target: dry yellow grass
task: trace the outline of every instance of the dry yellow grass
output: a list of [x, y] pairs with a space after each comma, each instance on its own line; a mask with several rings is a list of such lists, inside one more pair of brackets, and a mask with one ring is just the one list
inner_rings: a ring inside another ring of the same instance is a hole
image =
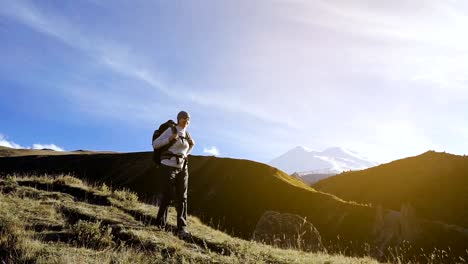
[[[1, 229], [0, 256], [5, 263], [378, 263], [370, 258], [352, 258], [339, 255], [329, 255], [321, 252], [308, 253], [290, 249], [281, 249], [255, 242], [232, 237], [203, 224], [198, 218], [190, 216], [188, 220], [193, 237], [187, 240], [181, 240], [170, 231], [160, 230], [152, 225], [158, 207], [138, 202], [136, 195], [122, 190], [118, 192], [100, 186], [95, 188], [69, 176], [56, 177], [48, 176], [23, 178], [15, 176], [0, 180], [0, 225]], [[42, 189], [40, 184], [58, 184], [68, 186], [60, 191], [49, 191]], [[175, 210], [171, 209], [169, 216], [169, 226], [176, 226]], [[86, 191], [86, 197], [77, 197], [81, 192], [76, 190]], [[95, 197], [106, 197], [104, 201]]]

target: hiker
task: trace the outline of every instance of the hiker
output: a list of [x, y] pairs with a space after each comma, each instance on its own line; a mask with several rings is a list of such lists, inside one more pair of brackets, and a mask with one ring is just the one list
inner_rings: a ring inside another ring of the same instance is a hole
[[180, 111], [177, 116], [177, 125], [169, 127], [158, 137], [153, 142], [153, 149], [168, 147], [168, 149], [161, 152], [160, 161], [161, 172], [162, 198], [156, 220], [157, 224], [161, 229], [165, 229], [167, 220], [167, 215], [170, 203], [174, 198], [176, 202], [177, 218], [177, 230], [179, 237], [184, 238], [191, 237], [187, 229], [187, 206], [188, 174], [187, 161], [188, 163], [188, 156], [194, 145], [194, 143], [186, 129], [190, 122], [190, 115], [184, 111]]

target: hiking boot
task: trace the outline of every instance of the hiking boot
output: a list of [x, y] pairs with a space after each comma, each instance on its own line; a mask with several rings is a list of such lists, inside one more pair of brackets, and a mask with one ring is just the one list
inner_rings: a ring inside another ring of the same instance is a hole
[[192, 236], [190, 232], [189, 232], [185, 229], [180, 230], [178, 232], [178, 236], [179, 238], [184, 240], [185, 239], [190, 238]]

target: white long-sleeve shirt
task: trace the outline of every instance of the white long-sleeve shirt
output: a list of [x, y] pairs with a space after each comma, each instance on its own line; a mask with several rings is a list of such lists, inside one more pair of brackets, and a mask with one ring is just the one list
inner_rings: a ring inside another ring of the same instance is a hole
[[[178, 155], [183, 155], [183, 157], [187, 157], [191, 150], [193, 145], [191, 147], [186, 137], [186, 132], [185, 128], [182, 128], [176, 125], [177, 132], [179, 137], [176, 141], [168, 150], [172, 153]], [[170, 139], [173, 134], [172, 128], [168, 127], [160, 136], [153, 141], [153, 148], [156, 149], [164, 146], [169, 144]], [[160, 163], [169, 166], [178, 168], [182, 168], [183, 164], [183, 160], [181, 159], [177, 162], [178, 157], [172, 157], [169, 159], [162, 159]], [[193, 138], [192, 141], [194, 143]]]

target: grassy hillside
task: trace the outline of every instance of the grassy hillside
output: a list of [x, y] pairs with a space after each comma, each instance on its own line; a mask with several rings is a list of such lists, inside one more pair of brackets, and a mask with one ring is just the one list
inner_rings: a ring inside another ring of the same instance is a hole
[[41, 155], [62, 155], [83, 154], [87, 154], [108, 153], [114, 153], [116, 152], [105, 151], [101, 151], [97, 152], [97, 151], [82, 150], [70, 151], [62, 152], [64, 151], [56, 151], [49, 149], [14, 149], [2, 146], [0, 146], [0, 157], [20, 156]]
[[[432, 252], [439, 248], [451, 249], [451, 257], [457, 257], [465, 252], [468, 239], [468, 233], [451, 226], [414, 217], [411, 210], [393, 211], [344, 201], [332, 195], [316, 191], [303, 183], [276, 169], [264, 164], [245, 160], [198, 156], [189, 156], [189, 214], [196, 216], [203, 222], [234, 236], [250, 240], [267, 212], [276, 212], [299, 217], [318, 230], [325, 248], [330, 252], [343, 252], [348, 255], [370, 255], [384, 259], [398, 255], [392, 250], [398, 250], [407, 240], [412, 244], [413, 250], [407, 254], [418, 258], [425, 258], [419, 250], [423, 248], [425, 252]], [[158, 195], [158, 171], [151, 161], [151, 152], [137, 153], [39, 156], [4, 157], [0, 159], [0, 174], [23, 173], [71, 173], [96, 185], [104, 183], [115, 188], [128, 188], [137, 193], [144, 201], [155, 203]]]
[[[344, 202], [333, 196], [317, 192], [302, 182], [278, 170], [267, 165], [246, 160], [198, 156], [189, 156], [189, 213], [195, 215], [232, 234], [244, 238], [250, 238], [255, 229], [257, 222], [265, 211], [269, 210], [294, 213], [305, 217], [321, 230], [322, 237], [326, 240], [334, 240], [339, 235], [347, 240], [367, 241], [371, 232], [375, 214], [374, 210], [368, 207]], [[76, 155], [0, 157], [0, 173], [70, 173], [92, 182], [100, 183], [104, 182], [111, 186], [128, 188], [138, 193], [147, 201], [156, 201], [159, 191], [158, 172], [151, 160], [151, 152], [141, 153]], [[333, 226], [329, 224], [331, 218], [339, 218], [345, 215], [347, 217]], [[328, 215], [322, 214], [326, 207]]]
[[[104, 185], [94, 188], [83, 184], [81, 180], [67, 176], [54, 177], [29, 177], [25, 178], [9, 177], [0, 181], [0, 263], [378, 263], [370, 258], [351, 258], [338, 255], [333, 256], [322, 252], [314, 253], [307, 253], [290, 249], [280, 249], [254, 242], [234, 238], [204, 225], [193, 215], [188, 218], [193, 237], [183, 240], [179, 239], [171, 230], [166, 231], [158, 229], [153, 225], [157, 207], [139, 202], [137, 194], [126, 191], [113, 191]], [[175, 210], [171, 209], [169, 217], [170, 228], [175, 228]]]
[[321, 181], [312, 186], [316, 189], [336, 195], [344, 199], [377, 205], [380, 204], [384, 207], [399, 210], [405, 204], [410, 204], [415, 210], [417, 214], [425, 218], [434, 219], [468, 228], [468, 157], [430, 151], [421, 155], [395, 161], [365, 170], [352, 172], [346, 172]]

